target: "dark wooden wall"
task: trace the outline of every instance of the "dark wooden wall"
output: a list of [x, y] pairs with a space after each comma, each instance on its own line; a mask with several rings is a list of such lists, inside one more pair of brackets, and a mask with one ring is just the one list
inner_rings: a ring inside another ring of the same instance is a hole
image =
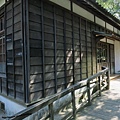
[[[0, 78], [0, 92], [1, 92], [5, 93], [6, 89], [5, 91], [6, 87], [6, 82], [5, 78], [1, 77]], [[4, 8], [3, 6], [0, 10], [0, 14], [1, 18], [4, 18]], [[4, 30], [3, 29], [1, 26], [0, 30]], [[1, 50], [0, 51], [2, 52], [2, 48], [1, 48], [0, 48]], [[0, 36], [4, 36], [2, 35], [0, 34]], [[0, 47], [3, 47], [2, 46], [1, 44]], [[1, 58], [2, 56], [3, 55], [0, 56]], [[2, 42], [0, 43], [2, 44]], [[4, 35], [4, 32], [3, 33]], [[2, 58], [1, 59], [2, 61]], [[0, 67], [0, 69], [1, 69], [1, 68]], [[2, 28], [2, 29], [1, 29], [1, 28]]]
[[17, 100], [17, 98], [23, 100], [23, 66], [22, 61], [23, 57], [22, 48], [22, 36], [21, 23], [22, 19], [21, 14], [21, 1], [19, 0], [16, 1], [13, 1], [9, 3], [6, 7], [6, 33], [7, 55], [7, 72], [6, 76], [7, 75], [8, 92], [7, 94], [11, 95], [9, 96], [14, 96]]
[[55, 93], [59, 92], [77, 82], [90, 76], [95, 73], [96, 73], [96, 44], [95, 40], [92, 35], [92, 31], [96, 29], [96, 28], [95, 24], [85, 19], [57, 6], [49, 4], [50, 3], [43, 2], [40, 0], [29, 0], [29, 30], [30, 36], [29, 34], [30, 44], [30, 101], [34, 101], [40, 98], [48, 96]]
[[22, 30], [22, 11], [21, 0], [13, 0], [9, 2], [4, 6], [4, 15], [3, 13], [5, 20], [5, 31], [6, 49], [6, 78], [1, 78], [1, 93], [18, 100], [22, 101], [26, 100], [24, 98], [24, 86], [23, 88], [24, 82], [24, 75], [23, 52], [23, 47]]
[[5, 21], [5, 27], [6, 49], [6, 78], [0, 77], [0, 81], [1, 93], [25, 103], [29, 103], [61, 91], [78, 82], [96, 73], [97, 72], [96, 57], [96, 43], [95, 39], [92, 34], [92, 30], [105, 31], [103, 27], [99, 26], [94, 23], [87, 20], [75, 14], [49, 2], [42, 2], [42, 0], [28, 0], [28, 12], [27, 9], [27, 1], [21, 0], [12, 0], [12, 2], [7, 3], [5, 7], [5, 15], [4, 13]]

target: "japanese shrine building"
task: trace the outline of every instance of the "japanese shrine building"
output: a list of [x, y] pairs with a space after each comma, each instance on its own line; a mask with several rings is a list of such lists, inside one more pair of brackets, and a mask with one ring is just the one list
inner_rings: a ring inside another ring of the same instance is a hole
[[120, 21], [92, 0], [5, 0], [0, 0], [0, 67], [0, 102], [4, 103], [7, 114], [12, 114], [17, 112], [38, 101], [43, 99], [48, 96], [52, 95], [63, 90], [76, 83], [100, 71], [102, 66], [106, 66], [110, 68], [110, 74], [119, 73], [120, 69]]

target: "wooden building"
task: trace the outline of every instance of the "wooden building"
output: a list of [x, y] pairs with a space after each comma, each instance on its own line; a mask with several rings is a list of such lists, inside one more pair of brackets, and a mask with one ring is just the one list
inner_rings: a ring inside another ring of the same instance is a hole
[[1, 0], [0, 15], [0, 101], [5, 103], [5, 107], [8, 112], [12, 107], [8, 104], [13, 104], [15, 108], [14, 107], [13, 113], [17, 112], [16, 106], [19, 106], [21, 110], [25, 108], [32, 103], [32, 104], [41, 99], [59, 92], [80, 81], [96, 73], [100, 70], [102, 66], [109, 66], [111, 74], [118, 73], [120, 69], [120, 21], [113, 16], [100, 6], [92, 0], [5, 0], [7, 1]]

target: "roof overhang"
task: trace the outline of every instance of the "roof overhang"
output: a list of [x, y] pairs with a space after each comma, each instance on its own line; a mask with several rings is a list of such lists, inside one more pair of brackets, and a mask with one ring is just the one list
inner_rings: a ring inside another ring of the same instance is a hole
[[112, 34], [107, 34], [104, 32], [97, 31], [93, 31], [93, 35], [95, 36], [96, 42], [97, 42], [104, 38], [105, 37], [112, 37]]
[[93, 31], [93, 33], [95, 36], [99, 36], [108, 37], [112, 37], [112, 34], [110, 34], [103, 32], [97, 31]]
[[93, 34], [96, 40], [96, 42], [97, 42], [104, 38], [108, 38], [116, 40], [119, 40], [120, 42], [120, 36], [118, 36], [114, 34], [111, 33], [111, 34], [103, 32], [97, 31], [93, 31]]
[[110, 24], [111, 24], [117, 28], [120, 29], [120, 20], [119, 20], [116, 18], [105, 9], [95, 2], [94, 2], [91, 0], [69, 0], [71, 1], [82, 7], [87, 10], [90, 11], [95, 15], [103, 19], [109, 23]]

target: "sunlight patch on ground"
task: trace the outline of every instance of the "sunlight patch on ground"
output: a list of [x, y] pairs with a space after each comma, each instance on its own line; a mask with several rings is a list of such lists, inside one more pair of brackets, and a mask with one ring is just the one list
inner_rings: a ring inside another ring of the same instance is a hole
[[113, 116], [114, 117], [110, 119], [112, 120], [120, 120], [117, 116]]
[[95, 98], [92, 102], [92, 105], [85, 108], [77, 114], [77, 119], [75, 120], [120, 120], [120, 79], [115, 79], [117, 80], [111, 80], [110, 83], [110, 90], [104, 91], [102, 92], [101, 97], [99, 97]]
[[100, 105], [96, 107], [95, 110], [101, 109], [104, 105], [104, 102], [101, 102], [97, 104]]

